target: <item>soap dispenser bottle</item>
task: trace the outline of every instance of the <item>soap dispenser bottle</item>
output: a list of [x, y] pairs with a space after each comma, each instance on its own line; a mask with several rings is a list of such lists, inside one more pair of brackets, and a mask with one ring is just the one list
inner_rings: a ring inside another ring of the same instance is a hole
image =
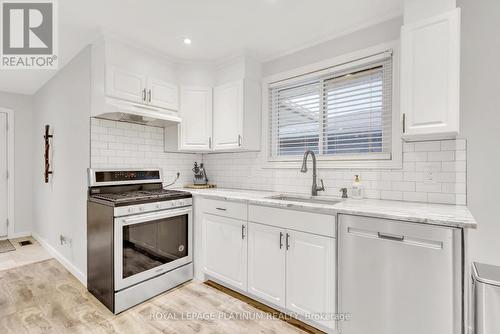
[[363, 198], [362, 193], [362, 184], [359, 175], [355, 175], [355, 178], [353, 182], [351, 193], [351, 197], [354, 199], [361, 199]]

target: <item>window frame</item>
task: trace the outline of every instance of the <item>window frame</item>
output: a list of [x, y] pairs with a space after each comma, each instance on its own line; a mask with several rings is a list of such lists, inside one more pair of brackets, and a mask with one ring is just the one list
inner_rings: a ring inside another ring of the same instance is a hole
[[262, 92], [262, 138], [265, 168], [300, 168], [302, 158], [295, 156], [270, 157], [271, 138], [270, 123], [269, 88], [275, 85], [283, 83], [290, 84], [296, 81], [301, 81], [324, 75], [344, 69], [363, 65], [373, 61], [375, 55], [392, 51], [393, 62], [392, 75], [392, 131], [391, 140], [392, 150], [390, 159], [377, 158], [377, 154], [367, 154], [361, 158], [359, 154], [353, 155], [317, 155], [318, 168], [350, 168], [371, 169], [375, 168], [398, 169], [402, 168], [402, 132], [400, 111], [399, 84], [400, 62], [399, 41], [393, 41], [372, 47], [336, 57], [281, 73], [269, 76], [263, 79]]

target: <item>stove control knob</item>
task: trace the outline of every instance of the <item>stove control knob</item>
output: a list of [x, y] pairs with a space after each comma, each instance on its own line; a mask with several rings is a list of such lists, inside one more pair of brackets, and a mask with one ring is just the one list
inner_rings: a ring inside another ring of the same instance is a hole
[[181, 200], [178, 201], [178, 206], [183, 206], [184, 204], [185, 203]]
[[156, 209], [160, 209], [161, 207], [161, 205], [160, 204], [156, 204], [155, 207]]
[[134, 208], [128, 208], [127, 212], [128, 210], [128, 213], [133, 213], [134, 212]]
[[144, 211], [144, 207], [139, 207], [139, 211], [142, 212]]

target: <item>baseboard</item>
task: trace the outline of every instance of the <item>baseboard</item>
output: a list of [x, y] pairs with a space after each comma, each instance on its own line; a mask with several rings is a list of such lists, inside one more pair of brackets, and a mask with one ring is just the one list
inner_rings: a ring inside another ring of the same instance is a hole
[[42, 245], [46, 251], [50, 254], [57, 260], [74, 276], [86, 287], [87, 285], [87, 279], [85, 275], [65, 257], [53, 247], [44, 239], [36, 233], [32, 233], [32, 237], [38, 241]]

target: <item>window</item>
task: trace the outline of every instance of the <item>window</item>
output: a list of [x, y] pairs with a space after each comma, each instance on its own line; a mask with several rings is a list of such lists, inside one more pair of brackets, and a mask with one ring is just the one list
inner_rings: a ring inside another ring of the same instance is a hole
[[269, 121], [270, 141], [269, 158], [277, 160], [298, 160], [306, 150], [312, 150], [321, 159], [330, 160], [390, 160], [392, 151], [392, 77], [392, 53], [387, 52], [382, 55], [368, 57], [366, 61], [358, 61], [324, 70], [315, 75], [311, 74], [272, 84], [269, 89]]

